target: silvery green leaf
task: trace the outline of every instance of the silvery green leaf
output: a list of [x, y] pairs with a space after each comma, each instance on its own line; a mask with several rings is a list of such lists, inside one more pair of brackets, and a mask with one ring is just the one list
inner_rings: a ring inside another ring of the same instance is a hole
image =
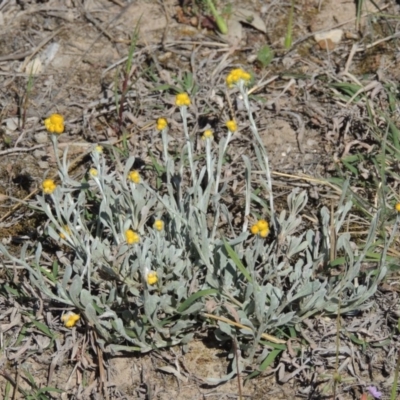
[[231, 337], [233, 336], [233, 331], [232, 326], [222, 321], [218, 321], [219, 330], [228, 336]]
[[69, 264], [65, 266], [65, 269], [62, 282], [62, 287], [65, 292], [67, 290], [67, 286], [69, 283], [70, 279], [72, 275], [72, 271], [71, 264], [70, 266]]
[[69, 295], [72, 301], [77, 308], [81, 308], [80, 307], [79, 297], [82, 290], [82, 282], [81, 278], [77, 275], [75, 275], [69, 289]]
[[252, 332], [253, 335], [256, 330], [255, 326], [253, 324], [249, 319], [245, 318], [241, 318], [240, 321], [241, 324], [246, 326], [250, 328]]
[[150, 318], [152, 318], [156, 310], [160, 300], [158, 296], [154, 294], [155, 295], [148, 295], [145, 300], [145, 311], [146, 315]]
[[287, 241], [288, 239], [288, 246], [287, 253], [286, 257], [290, 258], [294, 256], [295, 254], [299, 253], [304, 250], [308, 247], [308, 245], [307, 241], [303, 241], [303, 239], [304, 235], [299, 236], [301, 237], [288, 236]]
[[80, 294], [80, 302], [83, 306], [84, 307], [88, 306], [86, 305], [92, 302], [92, 297], [90, 293], [85, 289], [82, 289], [81, 293]]
[[196, 315], [197, 314], [202, 310], [204, 309], [204, 305], [200, 302], [196, 302], [189, 307], [187, 309], [180, 313], [182, 315], [188, 315], [192, 314]]
[[182, 319], [181, 319], [177, 321], [174, 326], [172, 326], [169, 330], [170, 334], [174, 336], [174, 335], [178, 334], [182, 331], [186, 330], [190, 324], [190, 322], [186, 320]]
[[97, 330], [100, 334], [105, 340], [109, 341], [112, 339], [106, 329], [104, 329], [100, 323], [98, 321], [96, 312], [91, 303], [89, 303], [85, 308], [85, 315], [89, 322], [90, 323], [94, 326], [95, 326]]
[[273, 325], [277, 326], [288, 325], [293, 319], [294, 315], [295, 317], [296, 312], [293, 312], [295, 311], [284, 314], [282, 314], [280, 315], [276, 324]]

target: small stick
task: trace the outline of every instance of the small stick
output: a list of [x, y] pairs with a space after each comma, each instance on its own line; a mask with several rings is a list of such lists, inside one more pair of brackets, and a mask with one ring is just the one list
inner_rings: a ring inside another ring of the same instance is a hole
[[[247, 326], [241, 324], [230, 320], [228, 318], [217, 316], [211, 314], [205, 313], [201, 314], [205, 317], [221, 321], [237, 327], [241, 329], [243, 329], [251, 331], [251, 328]], [[284, 344], [287, 342], [283, 340], [267, 334], [265, 333], [264, 333], [260, 336], [263, 338], [277, 344]]]
[[37, 149], [42, 148], [47, 146], [47, 144], [44, 144], [40, 145], [34, 146], [30, 148], [14, 148], [6, 150], [0, 151], [0, 156], [20, 152], [28, 152]]
[[20, 72], [24, 71], [27, 65], [36, 53], [43, 47], [63, 30], [66, 28], [62, 27], [61, 28], [54, 32], [48, 37], [47, 37], [39, 43], [35, 49], [30, 53], [21, 65], [19, 69]]

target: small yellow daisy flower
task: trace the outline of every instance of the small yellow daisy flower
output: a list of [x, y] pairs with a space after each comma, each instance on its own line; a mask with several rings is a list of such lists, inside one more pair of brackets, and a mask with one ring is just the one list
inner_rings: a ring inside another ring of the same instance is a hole
[[269, 223], [266, 220], [262, 219], [260, 220], [258, 220], [256, 224], [252, 225], [250, 229], [251, 233], [255, 235], [258, 235], [263, 238], [267, 237], [270, 231]]
[[96, 150], [94, 151], [100, 154], [103, 153], [103, 146], [99, 145], [96, 145], [94, 150]]
[[161, 220], [156, 220], [153, 225], [154, 229], [159, 230], [157, 231], [162, 231], [164, 228], [164, 222]]
[[43, 181], [42, 186], [43, 192], [46, 194], [52, 194], [55, 190], [57, 186], [54, 181], [55, 180], [49, 179], [47, 179]]
[[132, 182], [136, 184], [139, 184], [141, 180], [141, 178], [139, 172], [135, 170], [132, 170], [128, 175], [128, 179]]
[[157, 126], [156, 124], [157, 130], [161, 131], [165, 129], [168, 125], [168, 123], [166, 119], [164, 118], [158, 118], [157, 121]]
[[79, 319], [80, 319], [80, 315], [76, 314], [72, 312], [69, 312], [63, 315], [62, 314], [61, 321], [64, 323], [65, 327], [70, 328], [74, 327]]
[[46, 120], [45, 118], [44, 124], [46, 128], [49, 133], [60, 134], [64, 132], [64, 118], [62, 115], [58, 114], [51, 114]]
[[397, 203], [395, 206], [395, 210], [398, 212], [400, 212], [400, 203]]
[[233, 132], [237, 131], [237, 125], [236, 121], [232, 120], [230, 120], [226, 122], [226, 127], [227, 127], [229, 131]]
[[98, 170], [94, 168], [91, 168], [89, 171], [90, 176], [93, 177], [97, 177], [98, 175]]
[[202, 136], [202, 139], [205, 140], [209, 139], [212, 140], [213, 138], [213, 134], [212, 130], [208, 129], [206, 130], [205, 130]]
[[139, 234], [138, 234], [132, 230], [128, 229], [125, 233], [126, 242], [129, 244], [135, 244], [140, 242], [140, 238]]
[[146, 278], [147, 282], [149, 285], [153, 285], [157, 283], [158, 281], [158, 277], [156, 272], [154, 271], [149, 271], [147, 274]]
[[71, 234], [70, 227], [69, 229], [68, 225], [64, 225], [63, 228], [63, 232], [62, 230], [59, 234], [60, 238], [65, 240], [66, 238], [66, 234], [70, 235]]
[[237, 84], [240, 80], [242, 80], [246, 83], [250, 82], [251, 76], [251, 75], [239, 67], [238, 69], [233, 69], [228, 75], [226, 79], [226, 83], [228, 87], [232, 87]]
[[183, 106], [190, 106], [191, 102], [189, 97], [187, 93], [180, 93], [176, 95], [176, 99], [175, 102], [176, 106], [182, 107]]

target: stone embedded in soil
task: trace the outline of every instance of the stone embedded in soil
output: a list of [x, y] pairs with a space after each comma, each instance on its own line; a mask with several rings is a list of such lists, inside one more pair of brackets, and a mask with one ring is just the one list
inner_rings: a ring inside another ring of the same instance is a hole
[[332, 50], [336, 47], [337, 44], [341, 42], [343, 35], [343, 30], [341, 29], [334, 29], [327, 32], [319, 33], [315, 34], [314, 37], [315, 41], [317, 42], [321, 49], [325, 49]]

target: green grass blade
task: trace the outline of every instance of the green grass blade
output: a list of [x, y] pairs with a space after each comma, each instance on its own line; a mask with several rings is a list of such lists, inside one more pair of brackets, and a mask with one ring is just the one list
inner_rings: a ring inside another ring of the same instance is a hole
[[250, 274], [239, 258], [237, 254], [227, 241], [223, 238], [224, 245], [227, 252], [230, 257], [234, 262], [237, 267], [242, 273], [248, 282], [252, 284], [253, 280], [250, 275]]
[[192, 295], [187, 299], [178, 307], [177, 311], [180, 313], [186, 310], [193, 302], [202, 297], [205, 296], [213, 295], [218, 293], [218, 290], [214, 289], [206, 289], [195, 293]]

